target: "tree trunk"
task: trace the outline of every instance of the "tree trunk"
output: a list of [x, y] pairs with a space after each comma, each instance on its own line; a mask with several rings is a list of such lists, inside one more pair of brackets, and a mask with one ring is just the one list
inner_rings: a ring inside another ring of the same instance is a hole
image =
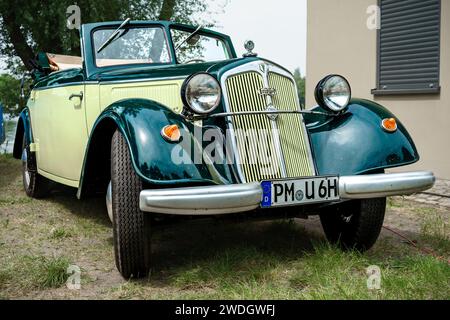
[[20, 28], [20, 25], [16, 23], [16, 17], [15, 13], [12, 9], [11, 12], [5, 13], [2, 16], [4, 22], [4, 26], [8, 34], [10, 42], [13, 46], [14, 50], [28, 70], [31, 70], [31, 65], [29, 64], [29, 60], [34, 58], [33, 50], [31, 48], [28, 44]]
[[159, 20], [169, 20], [173, 17], [175, 5], [176, 5], [176, 0], [164, 0], [162, 6], [161, 11], [159, 16]]
[[[173, 16], [176, 3], [177, 0], [163, 0], [163, 2], [160, 13], [158, 19], [161, 20], [171, 20]], [[161, 36], [159, 36], [154, 38], [152, 42], [152, 46], [150, 54], [151, 57], [154, 62], [158, 62], [161, 58], [162, 51], [165, 40], [165, 37]]]

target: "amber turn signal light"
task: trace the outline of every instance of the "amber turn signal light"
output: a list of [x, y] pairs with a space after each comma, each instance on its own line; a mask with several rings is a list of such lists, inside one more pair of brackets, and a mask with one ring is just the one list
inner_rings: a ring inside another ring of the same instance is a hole
[[395, 132], [397, 129], [397, 123], [395, 118], [387, 118], [382, 121], [382, 125], [383, 129], [387, 131], [388, 132]]
[[179, 127], [176, 125], [167, 125], [161, 130], [161, 134], [163, 138], [167, 141], [172, 142], [179, 142], [181, 138], [181, 133]]

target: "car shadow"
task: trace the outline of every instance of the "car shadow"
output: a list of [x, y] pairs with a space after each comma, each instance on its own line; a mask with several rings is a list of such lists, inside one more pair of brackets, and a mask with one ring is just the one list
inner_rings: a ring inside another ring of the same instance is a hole
[[[165, 286], [170, 279], [184, 273], [188, 270], [203, 270], [207, 275], [216, 273], [215, 269], [221, 269], [223, 273], [230, 275], [239, 273], [248, 266], [258, 264], [258, 268], [264, 272], [270, 272], [276, 265], [299, 259], [306, 254], [314, 252], [314, 247], [326, 243], [325, 237], [317, 231], [315, 226], [304, 225], [305, 221], [296, 219], [286, 220], [237, 222], [209, 219], [200, 221], [184, 222], [161, 229], [156, 229], [153, 234], [152, 245], [152, 269], [151, 280], [152, 286]], [[137, 281], [146, 282], [146, 279]]]
[[51, 188], [51, 192], [46, 199], [59, 204], [65, 208], [69, 212], [81, 218], [88, 219], [94, 223], [109, 227], [112, 227], [106, 208], [104, 196], [87, 197], [81, 200], [76, 197], [77, 189], [58, 184], [54, 184]]
[[[225, 256], [230, 254], [237, 257], [239, 263], [231, 262], [228, 267], [231, 273], [238, 270], [240, 266], [253, 263], [255, 258], [264, 260], [270, 257], [271, 264], [282, 263], [290, 260], [297, 259], [305, 254], [312, 253], [315, 245], [327, 243], [317, 221], [295, 219], [285, 220], [259, 221], [245, 220], [241, 221], [208, 218], [206, 219], [182, 220], [166, 225], [158, 225], [152, 229], [152, 263], [151, 282], [152, 286], [166, 286], [172, 277], [195, 266], [202, 266], [206, 268]], [[111, 236], [108, 242], [113, 246], [112, 233], [112, 226], [107, 214], [104, 197], [100, 196], [78, 200], [76, 196], [76, 189], [60, 185], [54, 185], [48, 199], [61, 205], [69, 212], [83, 219], [88, 219], [92, 223], [102, 225], [111, 228]], [[144, 285], [148, 279], [133, 280]]]
[[[325, 242], [323, 234], [315, 229], [317, 225], [309, 221], [294, 219], [289, 220], [257, 221], [246, 220], [240, 221], [208, 218], [210, 219], [176, 221], [168, 225], [158, 225], [152, 229], [152, 285], [159, 282], [166, 282], [170, 275], [198, 264], [209, 264], [225, 253], [240, 251], [250, 251], [254, 253], [247, 258], [253, 259], [252, 255], [269, 256], [276, 261], [296, 258], [314, 250], [314, 244]], [[60, 185], [54, 185], [48, 199], [64, 207], [66, 211], [83, 219], [88, 219], [92, 223], [109, 227], [111, 231], [110, 245], [113, 246], [112, 235], [112, 226], [107, 214], [104, 197], [100, 196], [78, 200], [76, 196], [76, 189]], [[243, 255], [241, 263], [246, 263], [247, 256]]]

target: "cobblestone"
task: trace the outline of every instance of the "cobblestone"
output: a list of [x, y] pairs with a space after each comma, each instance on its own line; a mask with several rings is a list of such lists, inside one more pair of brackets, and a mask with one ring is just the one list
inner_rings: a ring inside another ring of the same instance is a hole
[[437, 179], [435, 186], [431, 189], [424, 192], [409, 196], [405, 197], [406, 199], [422, 203], [450, 208], [450, 180]]

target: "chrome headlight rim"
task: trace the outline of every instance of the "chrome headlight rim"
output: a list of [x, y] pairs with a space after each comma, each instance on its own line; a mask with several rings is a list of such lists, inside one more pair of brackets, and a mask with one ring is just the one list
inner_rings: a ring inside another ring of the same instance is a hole
[[[317, 103], [322, 107], [330, 111], [335, 113], [339, 113], [345, 110], [348, 106], [351, 100], [352, 94], [351, 86], [349, 82], [346, 78], [341, 75], [337, 74], [330, 74], [321, 80], [317, 85], [315, 91], [315, 98]], [[324, 90], [326, 85], [331, 79], [336, 77], [343, 81], [348, 89], [348, 97], [345, 104], [339, 107], [335, 104], [327, 103], [326, 98], [324, 94]]]
[[[190, 112], [200, 115], [207, 115], [211, 113], [216, 110], [219, 106], [221, 102], [222, 96], [222, 90], [219, 82], [217, 79], [207, 72], [198, 72], [189, 76], [183, 83], [181, 89], [181, 96], [184, 108], [188, 108]], [[211, 80], [215, 82], [218, 90], [218, 98], [214, 106], [206, 111], [199, 110], [191, 105], [189, 101], [188, 92], [188, 86], [193, 79], [198, 76], [202, 76], [203, 75], [208, 76]]]

